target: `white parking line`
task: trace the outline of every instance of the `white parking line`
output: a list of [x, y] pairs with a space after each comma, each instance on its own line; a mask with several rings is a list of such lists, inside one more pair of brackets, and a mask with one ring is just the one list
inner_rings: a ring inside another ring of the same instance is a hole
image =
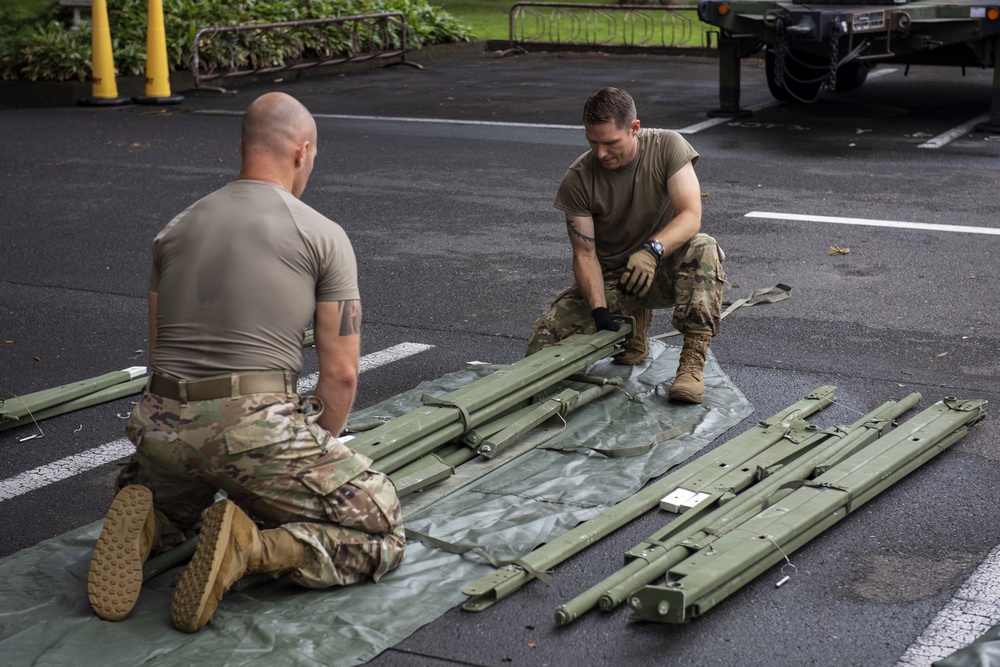
[[[734, 120], [734, 117], [717, 117], [692, 125], [676, 130], [679, 134], [693, 134], [701, 130]], [[747, 111], [758, 111], [786, 103], [785, 102], [777, 100], [771, 100], [766, 102], [760, 103], [746, 108]]]
[[[723, 116], [719, 118], [715, 118], [682, 128], [676, 131], [681, 134], [694, 134], [701, 130], [709, 128], [735, 119]], [[772, 100], [761, 103], [745, 108], [749, 111], [758, 111], [783, 104], [786, 102], [776, 100]], [[872, 72], [866, 77], [868, 81], [896, 72], [896, 69], [880, 69]]]
[[955, 595], [936, 616], [914, 643], [906, 650], [897, 663], [897, 667], [926, 667], [936, 661], [971, 643], [1000, 621], [1000, 546], [989, 554]]
[[996, 228], [898, 221], [853, 218], [782, 213], [753, 211], [746, 214], [745, 217], [779, 220], [786, 220], [883, 227], [914, 229], [933, 231], [943, 231], [961, 233], [970, 233], [992, 235], [1000, 235], [1000, 228]]
[[873, 71], [868, 74], [866, 78], [866, 83], [876, 79], [893, 73], [899, 70], [892, 68], [881, 68]]
[[937, 149], [970, 132], [976, 125], [987, 122], [990, 118], [990, 114], [986, 113], [952, 129], [924, 143], [917, 146], [920, 148]]
[[[0, 502], [7, 500], [128, 456], [134, 451], [134, 447], [129, 440], [122, 438], [14, 476], [0, 481]], [[360, 372], [370, 370], [402, 359], [432, 348], [432, 345], [413, 343], [403, 343], [386, 349], [363, 356], [360, 361]], [[315, 387], [318, 372], [300, 380], [298, 387], [300, 392], [306, 393]]]
[[117, 460], [129, 456], [135, 449], [129, 440], [123, 438], [112, 442], [25, 472], [0, 482], [0, 502], [4, 501]]
[[[416, 354], [434, 347], [433, 345], [405, 342], [383, 350], [364, 355], [359, 361], [359, 372], [363, 372]], [[296, 390], [301, 394], [308, 394], [314, 390], [320, 373], [314, 373], [299, 379]]]

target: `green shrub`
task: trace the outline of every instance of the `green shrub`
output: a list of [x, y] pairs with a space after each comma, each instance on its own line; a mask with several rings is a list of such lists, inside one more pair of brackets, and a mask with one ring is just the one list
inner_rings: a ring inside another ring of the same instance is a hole
[[[189, 68], [192, 60], [192, 39], [202, 28], [282, 22], [397, 11], [404, 13], [410, 32], [407, 46], [470, 40], [468, 29], [446, 13], [434, 8], [424, 0], [238, 0], [225, 4], [210, 0], [163, 0], [168, 66], [172, 70]], [[0, 16], [0, 44], [0, 79], [48, 80], [87, 79], [92, 71], [90, 26], [73, 26], [71, 11], [52, 0], [23, 0], [16, 15]], [[323, 31], [299, 31], [290, 37], [271, 33], [230, 45], [210, 44], [199, 55], [203, 68], [234, 63], [256, 67], [283, 64], [290, 59], [323, 55], [327, 57], [351, 52], [351, 43], [334, 26]], [[147, 0], [115, 0], [109, 8], [108, 14], [116, 69], [119, 75], [139, 75], [145, 72]], [[396, 45], [399, 41], [399, 34], [390, 34], [388, 39]], [[381, 35], [372, 35], [373, 39], [381, 40]]]
[[4, 0], [0, 5], [0, 23], [5, 24], [11, 23], [32, 22], [39, 20], [51, 11], [58, 4], [58, 0]]

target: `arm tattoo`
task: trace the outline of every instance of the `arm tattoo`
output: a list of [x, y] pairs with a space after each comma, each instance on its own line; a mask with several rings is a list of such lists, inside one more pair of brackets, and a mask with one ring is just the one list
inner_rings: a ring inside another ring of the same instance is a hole
[[343, 300], [336, 302], [338, 307], [340, 320], [339, 331], [339, 336], [360, 335], [362, 316], [362, 312], [360, 300], [355, 299], [353, 300]]
[[587, 243], [594, 243], [595, 239], [592, 237], [583, 234], [577, 230], [572, 219], [568, 218], [566, 220], [568, 229], [570, 234], [578, 238]]

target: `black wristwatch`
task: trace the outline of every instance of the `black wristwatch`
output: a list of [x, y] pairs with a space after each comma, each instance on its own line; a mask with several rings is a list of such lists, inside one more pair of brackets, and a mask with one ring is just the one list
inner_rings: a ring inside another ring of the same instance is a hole
[[662, 243], [654, 239], [643, 244], [643, 248], [651, 252], [655, 257], [658, 262], [662, 257], [664, 250]]

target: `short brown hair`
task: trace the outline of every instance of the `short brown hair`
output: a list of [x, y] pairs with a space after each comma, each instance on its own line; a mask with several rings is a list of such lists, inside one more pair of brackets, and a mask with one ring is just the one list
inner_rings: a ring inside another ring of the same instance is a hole
[[633, 98], [628, 92], [614, 87], [606, 87], [591, 96], [584, 105], [583, 116], [584, 125], [597, 125], [612, 122], [620, 129], [629, 125], [636, 119], [636, 110]]

